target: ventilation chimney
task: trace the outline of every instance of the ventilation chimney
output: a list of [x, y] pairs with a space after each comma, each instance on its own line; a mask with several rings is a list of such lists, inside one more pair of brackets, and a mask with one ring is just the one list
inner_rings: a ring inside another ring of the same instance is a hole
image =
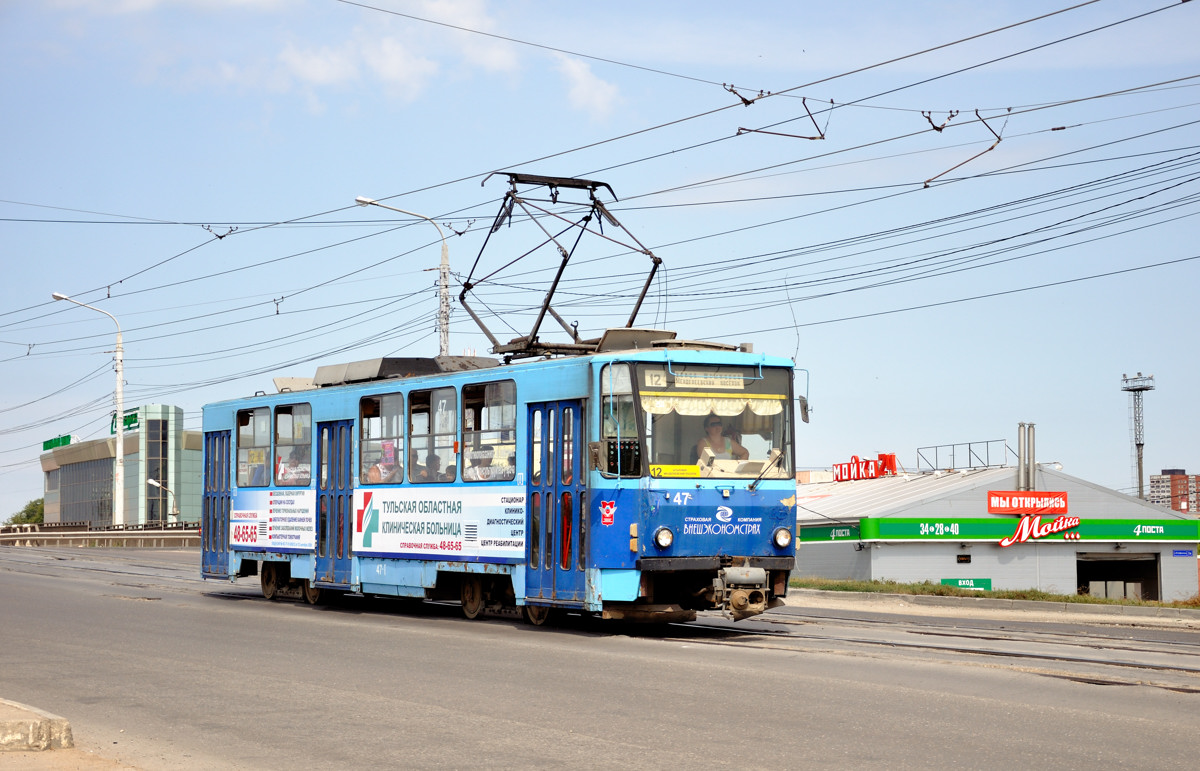
[[1027, 489], [1031, 491], [1036, 489], [1035, 437], [1035, 425], [1031, 423], [1026, 424], [1027, 438], [1026, 442], [1027, 462], [1027, 469], [1026, 473]]
[[1016, 489], [1019, 491], [1025, 491], [1027, 487], [1025, 458], [1026, 454], [1026, 436], [1025, 423], [1021, 421], [1018, 425], [1017, 472], [1017, 478]]

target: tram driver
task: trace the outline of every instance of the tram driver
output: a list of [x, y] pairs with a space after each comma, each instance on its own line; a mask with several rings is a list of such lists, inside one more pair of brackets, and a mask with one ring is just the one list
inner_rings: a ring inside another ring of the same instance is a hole
[[720, 416], [711, 414], [704, 419], [705, 435], [698, 441], [696, 449], [697, 457], [703, 459], [705, 449], [711, 449], [714, 459], [745, 460], [749, 459], [749, 451], [731, 436], [726, 436], [723, 421]]

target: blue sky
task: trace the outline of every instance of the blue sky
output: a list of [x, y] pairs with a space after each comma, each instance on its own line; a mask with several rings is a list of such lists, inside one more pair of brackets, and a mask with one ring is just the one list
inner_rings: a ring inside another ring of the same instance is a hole
[[[587, 177], [612, 185], [614, 214], [664, 262], [638, 322], [795, 358], [813, 407], [812, 422], [798, 429], [798, 465], [812, 468], [887, 451], [914, 468], [917, 447], [1002, 439], [1015, 448], [1017, 422], [1036, 422], [1038, 459], [1062, 462], [1065, 472], [1124, 491], [1132, 484], [1129, 406], [1121, 374], [1154, 373], [1158, 389], [1146, 396], [1146, 469], [1199, 468], [1195, 297], [1200, 280], [1196, 219], [1200, 181], [1200, 51], [1194, 43], [1200, 4], [1106, 0], [1020, 24], [1069, 6], [1046, 2], [801, 4], [464, 2], [291, 0], [52, 0], [0, 4], [0, 87], [5, 168], [0, 180], [0, 236], [5, 278], [0, 285], [0, 519], [41, 494], [40, 442], [66, 432], [90, 439], [107, 433], [113, 384], [111, 320], [49, 298], [56, 290], [115, 314], [125, 331], [127, 403], [179, 403], [196, 430], [203, 403], [270, 389], [273, 375], [310, 376], [319, 364], [384, 356], [435, 355], [437, 235], [426, 221], [352, 204], [360, 194], [429, 216], [446, 226], [456, 283], [471, 271], [506, 185], [493, 171]], [[559, 312], [589, 333], [624, 324], [648, 266], [646, 258], [601, 239], [587, 239], [569, 267]], [[558, 259], [537, 251], [476, 292], [500, 338], [522, 334]], [[537, 232], [523, 220], [495, 234], [480, 265], [490, 271], [534, 246]], [[487, 342], [457, 305], [451, 323], [451, 352], [487, 352]]]

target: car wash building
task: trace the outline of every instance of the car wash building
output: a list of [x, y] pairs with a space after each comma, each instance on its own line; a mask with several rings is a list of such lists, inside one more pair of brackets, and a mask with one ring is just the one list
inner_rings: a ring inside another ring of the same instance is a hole
[[1017, 465], [907, 473], [888, 472], [886, 455], [879, 461], [855, 461], [852, 471], [844, 463], [834, 467], [836, 481], [798, 485], [797, 502], [798, 548], [796, 575], [858, 580], [927, 581], [983, 590], [1036, 589], [1059, 594], [1085, 593], [1102, 597], [1170, 601], [1187, 599], [1198, 593], [1197, 545], [1200, 540], [1200, 521], [1192, 514], [1171, 511], [1066, 474], [1054, 466], [1019, 457]]

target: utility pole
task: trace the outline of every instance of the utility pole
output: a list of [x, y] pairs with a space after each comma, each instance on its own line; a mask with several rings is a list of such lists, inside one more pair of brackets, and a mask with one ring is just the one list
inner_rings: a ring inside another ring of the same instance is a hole
[[112, 525], [126, 525], [124, 510], [124, 409], [123, 386], [123, 339], [120, 324], [113, 314], [88, 304], [77, 301], [61, 293], [56, 292], [51, 294], [54, 300], [64, 300], [79, 306], [93, 310], [109, 317], [117, 327], [115, 354], [116, 385], [115, 390], [115, 457], [113, 473]]
[[439, 309], [438, 318], [439, 340], [439, 354], [446, 357], [449, 353], [449, 342], [448, 331], [450, 312], [449, 287], [449, 269], [448, 246], [441, 228], [433, 219], [425, 215], [391, 206], [363, 196], [358, 196], [355, 200], [357, 205], [362, 206], [372, 205], [400, 213], [420, 218], [429, 222], [437, 229], [441, 243], [441, 256], [439, 268]]

